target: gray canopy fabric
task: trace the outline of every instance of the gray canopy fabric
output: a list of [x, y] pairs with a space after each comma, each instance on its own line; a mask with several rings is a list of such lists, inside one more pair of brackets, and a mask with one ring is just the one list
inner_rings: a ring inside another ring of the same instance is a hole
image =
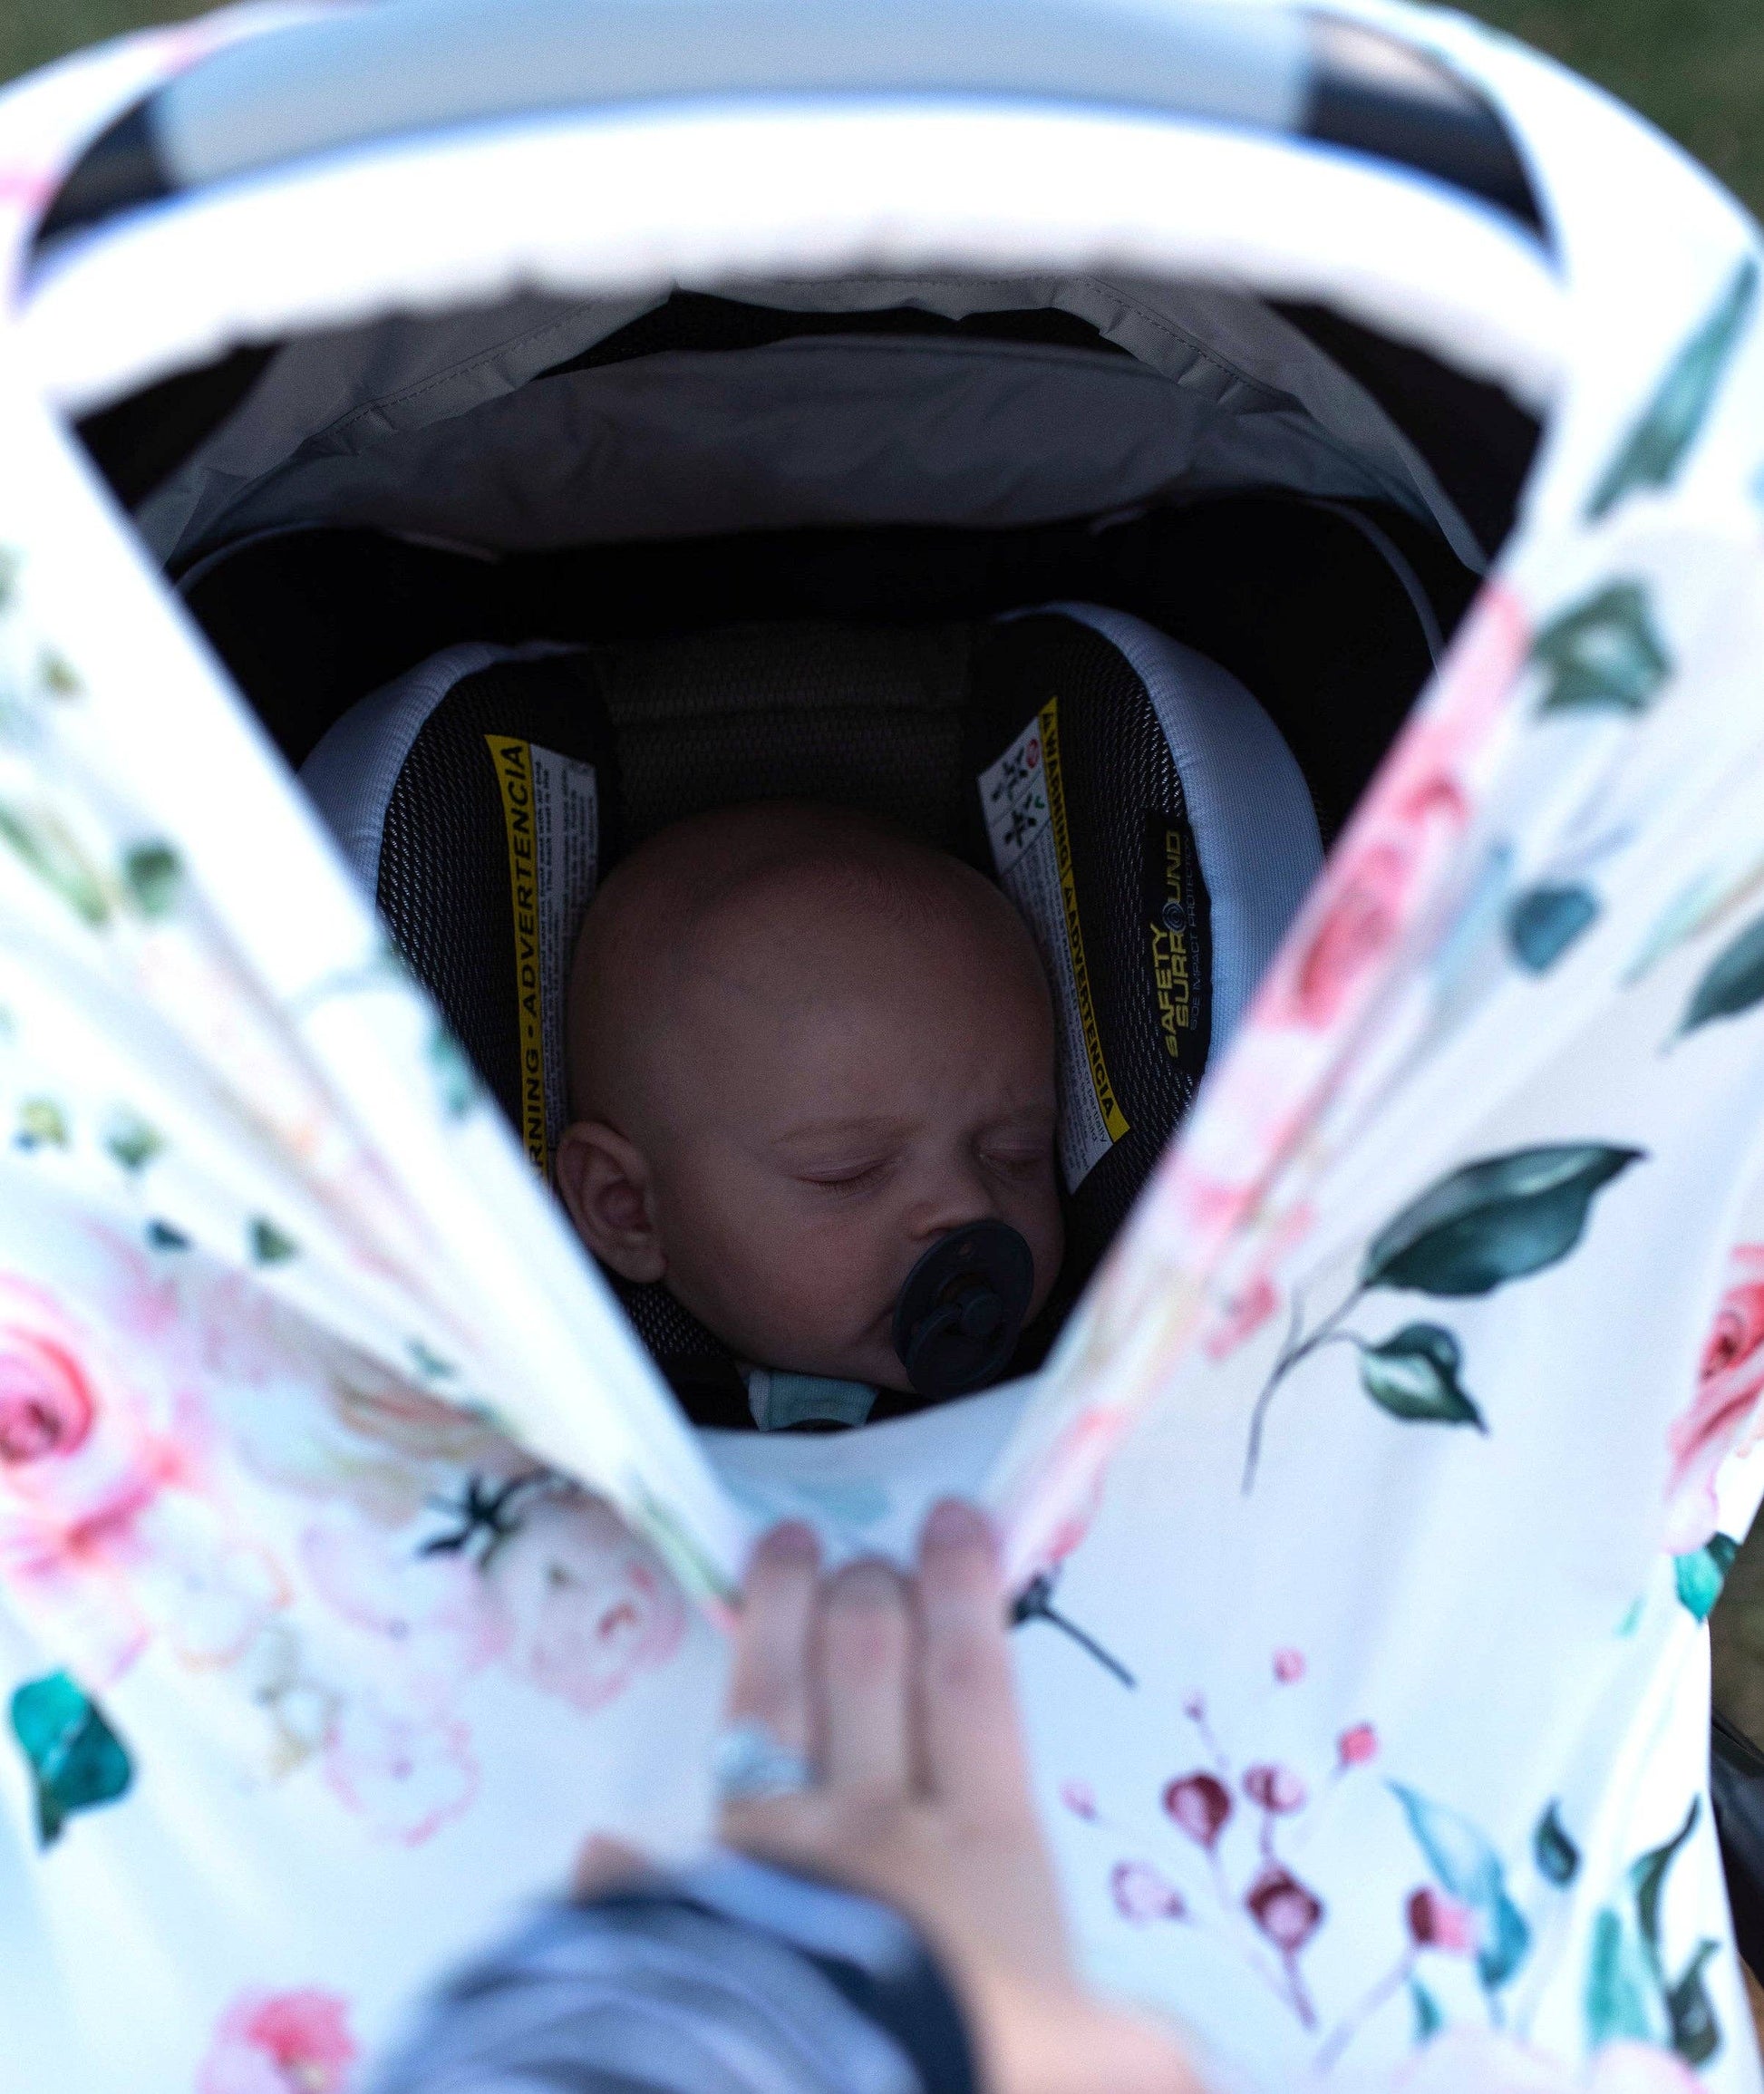
[[[142, 507], [138, 522], [155, 552], [179, 567], [252, 533], [296, 523], [359, 523], [488, 551], [824, 523], [1025, 524], [1098, 514], [1168, 498], [1247, 488], [1392, 500], [1440, 530], [1461, 559], [1479, 569], [1485, 553], [1418, 451], [1362, 386], [1260, 299], [1218, 289], [1057, 278], [969, 282], [916, 278], [741, 285], [741, 300], [790, 311], [853, 313], [853, 339], [812, 338], [704, 356], [681, 353], [544, 377], [662, 303], [662, 296], [577, 303], [528, 297], [486, 312], [427, 320], [399, 316], [290, 344], [240, 407]], [[861, 314], [902, 305], [945, 315], [1044, 307], [1085, 318], [1129, 357], [1037, 344], [864, 338]]]

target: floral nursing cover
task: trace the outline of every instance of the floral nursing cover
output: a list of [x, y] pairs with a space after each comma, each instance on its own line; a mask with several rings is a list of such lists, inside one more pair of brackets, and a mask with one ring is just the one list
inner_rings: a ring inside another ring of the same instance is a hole
[[[1101, 1981], [1182, 2017], [1221, 2087], [1678, 2094], [1760, 2086], [1708, 1806], [1708, 1615], [1764, 1481], [1764, 351], [1754, 236], [1736, 211], [1637, 126], [1493, 38], [1367, 7], [1446, 44], [1507, 104], [1559, 214], [1577, 351], [1518, 529], [1286, 943], [1241, 1034], [1022, 1412], [989, 1482], [1019, 1580], [1023, 1691], [1078, 1936]], [[723, 1646], [715, 1623], [764, 1495], [707, 1463], [265, 744], [96, 491], [4, 327], [0, 327], [0, 2087], [354, 2094], [411, 1992], [548, 1888], [591, 1827], [675, 1848], [699, 1837]], [[214, 41], [274, 27], [260, 12], [111, 47], [0, 103], [0, 216], [9, 263], [82, 139]], [[965, 1407], [819, 1446], [801, 1505], [858, 1546], [936, 1483]]]

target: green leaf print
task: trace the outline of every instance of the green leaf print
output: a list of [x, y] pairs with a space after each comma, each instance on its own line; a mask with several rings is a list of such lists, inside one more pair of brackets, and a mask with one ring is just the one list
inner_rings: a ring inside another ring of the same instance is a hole
[[1463, 1815], [1434, 1802], [1400, 1783], [1390, 1784], [1405, 1810], [1411, 1830], [1438, 1881], [1449, 1895], [1473, 1908], [1480, 1921], [1481, 1945], [1476, 1962], [1484, 1988], [1492, 1992], [1509, 1981], [1522, 1964], [1530, 1945], [1530, 1928], [1507, 1891], [1503, 1866], [1497, 1853], [1479, 1829]]
[[184, 1251], [191, 1248], [191, 1239], [183, 1232], [162, 1219], [149, 1219], [144, 1230], [145, 1239], [150, 1248], [163, 1251]]
[[1653, 703], [1671, 674], [1672, 660], [1657, 629], [1645, 586], [1626, 578], [1604, 586], [1589, 597], [1562, 612], [1541, 629], [1532, 645], [1531, 659], [1546, 674], [1546, 688], [1537, 708], [1540, 714], [1599, 710], [1640, 713]]
[[0, 839], [9, 845], [29, 869], [92, 927], [101, 927], [108, 919], [111, 910], [102, 883], [72, 835], [54, 815], [0, 804]]
[[133, 1768], [128, 1751], [98, 1707], [64, 1671], [22, 1684], [10, 1698], [10, 1719], [13, 1731], [30, 1768], [34, 1786], [39, 1844], [45, 1848], [56, 1841], [68, 1817], [119, 1799], [131, 1787]]
[[1758, 262], [1749, 257], [1741, 262], [1713, 309], [1675, 357], [1635, 425], [1628, 433], [1590, 496], [1585, 514], [1587, 522], [1598, 521], [1635, 489], [1664, 487], [1674, 478], [1705, 420], [1724, 371], [1750, 315], [1759, 286]]
[[24, 559], [22, 552], [12, 547], [0, 547], [0, 613], [4, 613], [12, 604]]
[[1714, 1020], [1739, 1015], [1749, 1010], [1764, 999], [1764, 916], [1751, 922], [1722, 949], [1702, 975], [1692, 994], [1679, 1029], [1683, 1035]]
[[1673, 1557], [1675, 1587], [1678, 1599], [1700, 1624], [1707, 1620], [1719, 1598], [1729, 1569], [1739, 1553], [1739, 1545], [1731, 1537], [1717, 1533], [1703, 1548]]
[[251, 1219], [248, 1231], [250, 1255], [255, 1263], [261, 1265], [284, 1262], [296, 1255], [299, 1247], [296, 1240], [268, 1219], [260, 1217]]
[[123, 857], [122, 872], [124, 884], [141, 915], [155, 919], [168, 916], [175, 906], [183, 877], [182, 863], [174, 849], [164, 842], [151, 842], [132, 847]]
[[437, 1023], [430, 1038], [428, 1057], [444, 1113], [452, 1120], [463, 1117], [472, 1105], [477, 1093], [477, 1080], [471, 1062], [451, 1031], [443, 1024]]
[[132, 1110], [122, 1109], [111, 1117], [103, 1138], [105, 1149], [121, 1168], [131, 1173], [138, 1173], [164, 1149], [164, 1139], [156, 1129]]
[[1518, 895], [1509, 907], [1507, 921], [1507, 938], [1517, 960], [1532, 973], [1546, 972], [1584, 933], [1598, 916], [1600, 906], [1597, 897], [1584, 885], [1538, 885]]
[[1660, 1905], [1667, 1876], [1672, 1863], [1695, 1827], [1700, 1814], [1701, 1798], [1693, 1798], [1682, 1827], [1671, 1839], [1645, 1854], [1632, 1865], [1629, 1874], [1638, 1922], [1652, 1963], [1657, 1973], [1662, 1970], [1660, 1948]]
[[1360, 1373], [1367, 1393], [1387, 1412], [1402, 1420], [1471, 1425], [1486, 1430], [1481, 1415], [1459, 1381], [1462, 1351], [1452, 1333], [1438, 1324], [1420, 1323], [1407, 1325], [1377, 1345], [1361, 1345]]
[[1673, 2050], [1692, 2068], [1701, 2067], [1717, 2052], [1721, 2040], [1719, 2023], [1701, 1977], [1704, 1966], [1720, 1946], [1716, 1940], [1702, 1938], [1683, 1973], [1666, 1993]]
[[47, 1147], [67, 1149], [70, 1139], [69, 1123], [64, 1110], [56, 1100], [44, 1097], [34, 1097], [22, 1100], [19, 1107], [15, 1146], [27, 1151]]
[[1573, 1882], [1580, 1865], [1580, 1853], [1562, 1825], [1557, 1803], [1553, 1799], [1538, 1821], [1533, 1836], [1533, 1853], [1537, 1867], [1546, 1879], [1558, 1887], [1565, 1887]]
[[1431, 1993], [1419, 1980], [1410, 1978], [1410, 1992], [1413, 2013], [1412, 2044], [1418, 2050], [1439, 2033], [1444, 2026], [1444, 2016]]
[[65, 701], [82, 694], [83, 686], [76, 672], [60, 653], [53, 649], [45, 649], [39, 659], [39, 679], [44, 692], [52, 698]]
[[1564, 1144], [1519, 1150], [1460, 1167], [1412, 1201], [1371, 1242], [1362, 1262], [1360, 1288], [1390, 1287], [1449, 1297], [1480, 1296], [1513, 1280], [1535, 1274], [1567, 1256], [1581, 1238], [1594, 1197], [1644, 1153], [1636, 1149], [1600, 1144]]
[[1657, 2019], [1651, 2012], [1652, 1977], [1641, 1943], [1615, 1909], [1604, 1907], [1594, 1919], [1584, 2005], [1589, 2047], [1595, 2049], [1613, 2041], [1651, 2041], [1658, 2031]]

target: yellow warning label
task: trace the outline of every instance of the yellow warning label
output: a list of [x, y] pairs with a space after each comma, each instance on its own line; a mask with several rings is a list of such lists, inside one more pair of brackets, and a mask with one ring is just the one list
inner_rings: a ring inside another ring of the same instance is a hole
[[528, 742], [519, 738], [486, 735], [500, 789], [508, 844], [519, 1018], [520, 1086], [519, 1129], [529, 1158], [541, 1174], [549, 1171], [545, 1040], [542, 1021], [542, 973], [538, 884], [537, 832], [533, 765]]
[[1112, 1145], [1129, 1131], [1109, 1078], [1103, 1056], [1082, 941], [1063, 793], [1058, 732], [1058, 700], [1055, 696], [1041, 709], [1039, 716], [1042, 776], [1052, 827], [1075, 994], [1096, 1101]]

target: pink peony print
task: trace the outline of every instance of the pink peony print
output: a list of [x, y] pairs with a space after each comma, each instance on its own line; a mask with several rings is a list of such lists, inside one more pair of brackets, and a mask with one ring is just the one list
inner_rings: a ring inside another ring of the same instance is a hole
[[1275, 1679], [1282, 1684], [1294, 1683], [1303, 1680], [1306, 1671], [1306, 1662], [1303, 1652], [1291, 1647], [1276, 1650], [1272, 1660]]
[[1226, 1301], [1218, 1320], [1209, 1329], [1203, 1346], [1208, 1357], [1216, 1362], [1229, 1357], [1267, 1323], [1279, 1308], [1280, 1296], [1271, 1278], [1265, 1273], [1257, 1275]]
[[1432, 1948], [1452, 1953], [1468, 1953], [1477, 1944], [1476, 1917], [1468, 1906], [1430, 1886], [1416, 1890], [1407, 1902], [1406, 1917], [1411, 1939], [1418, 1947]]
[[346, 2094], [360, 2050], [349, 2029], [347, 2003], [337, 1994], [309, 1989], [279, 1993], [254, 1991], [242, 1993], [223, 2014], [196, 2079], [196, 2094]]
[[469, 1807], [479, 1787], [479, 1769], [471, 1753], [470, 1732], [463, 1721], [445, 1718], [431, 1721], [388, 1710], [367, 1699], [345, 1703], [337, 1713], [322, 1760], [326, 1782], [346, 1808], [363, 1818], [373, 1836], [408, 1847], [421, 1845]]
[[485, 1573], [500, 1595], [512, 1621], [509, 1663], [535, 1686], [589, 1714], [619, 1697], [639, 1674], [669, 1663], [683, 1642], [688, 1622], [683, 1599], [658, 1560], [603, 1501], [580, 1495], [542, 1499], [523, 1512], [516, 1530], [492, 1553]]
[[1203, 1770], [1173, 1779], [1163, 1791], [1163, 1808], [1178, 1827], [1199, 1846], [1211, 1851], [1233, 1810], [1231, 1797], [1222, 1782], [1215, 1776]]
[[16, 1278], [0, 1274], [0, 1573], [51, 1634], [80, 1653], [84, 1677], [97, 1685], [124, 1671], [143, 1646], [150, 1632], [125, 1575], [145, 1554], [142, 1520], [168, 1487], [187, 1481], [188, 1459], [171, 1433], [157, 1430], [148, 1401], [52, 1294]]
[[1094, 1823], [1098, 1817], [1098, 1804], [1094, 1790], [1090, 1783], [1072, 1778], [1062, 1784], [1060, 1793], [1061, 1801], [1065, 1808], [1081, 1819]]
[[1672, 1554], [1686, 1554], [1703, 1546], [1716, 1532], [1719, 1516], [1714, 1483], [1721, 1463], [1743, 1437], [1764, 1391], [1764, 1243], [1736, 1246], [1730, 1254], [1729, 1282], [1705, 1343], [1693, 1401], [1668, 1429], [1670, 1469], [1666, 1488], [1667, 1511], [1664, 1546]]
[[1186, 1905], [1178, 1893], [1154, 1866], [1138, 1860], [1117, 1863], [1110, 1875], [1110, 1889], [1115, 1906], [1122, 1917], [1139, 1925], [1160, 1920], [1178, 1920], [1186, 1916]]
[[1338, 1764], [1341, 1769], [1369, 1763], [1377, 1756], [1379, 1742], [1374, 1727], [1369, 1723], [1361, 1723], [1343, 1730], [1337, 1740]]
[[363, 1525], [332, 1522], [310, 1527], [302, 1537], [301, 1555], [319, 1595], [344, 1621], [383, 1641], [402, 1667], [451, 1681], [480, 1670], [507, 1649], [513, 1634], [506, 1605], [475, 1561], [462, 1553], [425, 1556]]

